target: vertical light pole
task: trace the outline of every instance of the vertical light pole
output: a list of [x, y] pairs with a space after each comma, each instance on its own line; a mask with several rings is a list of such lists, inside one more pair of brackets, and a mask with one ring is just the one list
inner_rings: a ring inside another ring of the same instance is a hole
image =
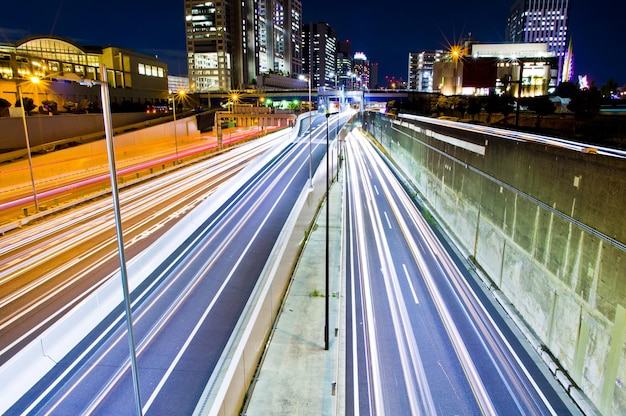
[[173, 115], [174, 128], [175, 148], [175, 164], [178, 164], [179, 156], [177, 138], [177, 128], [176, 107], [176, 95], [175, 93], [171, 93], [172, 97]]
[[451, 47], [451, 53], [452, 59], [454, 63], [454, 90], [453, 95], [459, 95], [458, 88], [460, 83], [458, 77], [459, 79], [458, 70], [458, 61], [463, 57], [461, 46], [455, 45]]
[[[309, 171], [309, 184], [311, 190], [313, 188], [312, 181], [312, 137], [311, 139], [312, 131], [312, 108], [311, 79], [311, 74], [307, 77], [308, 85], [308, 91], [309, 113]], [[300, 80], [304, 80], [304, 76], [302, 74], [299, 78]]]
[[523, 81], [523, 71], [524, 63], [521, 59], [517, 62], [519, 62], [519, 73], [518, 86], [516, 102], [517, 106], [516, 110], [515, 127], [519, 127], [520, 112], [521, 96]]
[[338, 134], [338, 130], [339, 114], [338, 112], [334, 114], [336, 118], [335, 121], [335, 138], [337, 149], [337, 174], [336, 179], [338, 180], [339, 169], [341, 158], [341, 151], [340, 140]]
[[[36, 189], [34, 175], [32, 157], [31, 153], [29, 135], [27, 126], [25, 105], [22, 92], [21, 84], [17, 81], [16, 86], [18, 94], [18, 98], [22, 108], [22, 118], [26, 144], [27, 155], [32, 188], [33, 190], [33, 196], [35, 207], [35, 211], [39, 213], [39, 208]], [[30, 78], [33, 83], [38, 83], [38, 78]]]
[[111, 114], [107, 72], [105, 64], [100, 64], [101, 80], [101, 96], [107, 149], [108, 155], [111, 186], [113, 200], [119, 259], [120, 261], [120, 272], [124, 299], [131, 364], [131, 369], [134, 389], [137, 415], [141, 416], [142, 412], [135, 344], [133, 330], [132, 314], [124, 248], [123, 234], [120, 209], [119, 195], [115, 162], [115, 156], [113, 142], [113, 133]]
[[329, 196], [330, 182], [330, 165], [329, 142], [329, 126], [328, 121], [330, 114], [327, 108], [325, 115], [326, 115], [326, 225], [325, 229], [326, 234], [325, 239], [325, 256], [326, 260], [325, 269], [325, 350], [329, 350], [329, 230], [330, 226], [329, 221], [329, 206], [330, 200]]

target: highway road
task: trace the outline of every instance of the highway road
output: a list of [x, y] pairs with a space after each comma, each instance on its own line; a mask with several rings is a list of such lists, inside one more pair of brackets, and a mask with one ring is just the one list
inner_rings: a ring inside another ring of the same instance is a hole
[[351, 415], [482, 415], [557, 415], [580, 414], [577, 408], [526, 344], [518, 339], [489, 297], [467, 273], [467, 266], [450, 256], [384, 161], [364, 136], [355, 130], [346, 139], [345, 251], [347, 328], [346, 363], [346, 414]]
[[[0, 365], [64, 314], [103, 284], [119, 267], [115, 230], [111, 199], [109, 195], [90, 202], [85, 202], [74, 209], [65, 211], [0, 237], [0, 352]], [[207, 198], [222, 184], [277, 143], [288, 137], [288, 133], [271, 135], [240, 146], [201, 162], [125, 189], [120, 192], [126, 254], [129, 260], [158, 238], [188, 212]]]
[[[227, 343], [272, 249], [273, 245], [302, 189], [308, 186], [310, 162], [316, 169], [326, 152], [325, 116], [315, 117], [311, 137], [306, 130], [286, 144], [281, 153], [264, 166], [247, 182], [237, 189], [232, 189], [232, 196], [218, 209], [176, 250], [163, 254], [163, 264], [131, 294], [142, 412], [156, 415], [191, 414]], [[133, 414], [135, 409], [124, 313], [121, 304], [105, 321], [98, 323], [87, 339], [12, 407], [11, 414]], [[149, 195], [144, 195], [136, 201], [144, 204]], [[201, 191], [197, 198], [207, 198], [206, 192]], [[187, 207], [174, 211], [182, 215]]]

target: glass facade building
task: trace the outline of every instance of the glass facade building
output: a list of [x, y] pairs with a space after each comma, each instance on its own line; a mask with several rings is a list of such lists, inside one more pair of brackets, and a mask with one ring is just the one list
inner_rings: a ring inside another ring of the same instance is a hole
[[223, 91], [246, 88], [256, 83], [257, 77], [262, 74], [278, 74], [284, 76], [301, 73], [302, 69], [301, 42], [302, 32], [302, 8], [300, 0], [231, 0], [209, 1], [185, 0], [186, 37], [188, 74], [190, 82], [190, 87], [193, 92]]
[[336, 70], [337, 42], [335, 31], [328, 23], [321, 22], [304, 25], [303, 30], [302, 42], [303, 58], [303, 69], [304, 73], [311, 75], [312, 86], [334, 86]]
[[549, 50], [558, 58], [559, 82], [562, 78], [562, 74], [568, 51], [569, 33], [569, 19], [571, 0], [517, 0], [512, 7], [507, 22], [507, 29], [506, 36], [508, 42], [517, 43], [525, 42], [547, 43]]

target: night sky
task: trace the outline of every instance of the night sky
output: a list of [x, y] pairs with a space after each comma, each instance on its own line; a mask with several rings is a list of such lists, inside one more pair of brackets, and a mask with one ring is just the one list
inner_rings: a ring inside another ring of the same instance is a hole
[[[303, 0], [304, 23], [325, 21], [335, 28], [339, 40], [350, 40], [354, 51], [364, 52], [371, 62], [379, 62], [379, 84], [383, 83], [385, 76], [406, 79], [408, 70], [408, 52], [445, 48], [471, 33], [472, 37], [482, 42], [503, 42], [507, 16], [514, 0], [446, 1], [389, 0], [383, 1], [359, 0]], [[65, 0], [35, 0], [23, 3], [18, 1], [4, 2], [0, 11], [0, 42], [14, 42], [26, 36], [52, 34], [70, 39], [82, 45], [114, 46], [131, 49], [145, 54], [154, 55], [168, 64], [170, 75], [186, 75], [185, 50], [184, 6], [183, 0], [109, 0], [100, 4]], [[611, 77], [621, 85], [626, 84], [626, 54], [620, 48], [626, 35], [624, 29], [620, 29], [620, 21], [626, 14], [626, 0], [572, 0], [570, 27], [574, 42], [574, 59], [575, 75], [585, 74], [600, 87]]]

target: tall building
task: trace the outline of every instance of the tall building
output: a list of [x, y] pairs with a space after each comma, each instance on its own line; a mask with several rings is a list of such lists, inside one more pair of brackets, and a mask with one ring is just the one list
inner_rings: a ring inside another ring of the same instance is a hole
[[379, 64], [378, 62], [374, 62], [370, 64], [370, 74], [369, 85], [369, 89], [377, 89], [379, 85], [378, 84], [378, 74]]
[[352, 88], [357, 89], [369, 89], [370, 71], [370, 64], [368, 59], [366, 55], [362, 52], [355, 52], [353, 59], [353, 81]]
[[311, 76], [312, 86], [334, 86], [336, 70], [337, 42], [335, 31], [328, 23], [322, 22], [310, 23], [303, 27], [302, 45], [303, 57], [303, 71]]
[[415, 90], [422, 92], [434, 92], [433, 81], [433, 68], [435, 63], [440, 61], [444, 53], [442, 50], [436, 50], [434, 51], [425, 51], [418, 53], [413, 52], [409, 54], [408, 89]]
[[517, 0], [512, 7], [507, 22], [507, 41], [514, 43], [547, 43], [549, 51], [553, 52], [559, 61], [558, 81], [563, 80], [563, 70], [568, 51], [569, 19], [571, 0]]
[[245, 88], [255, 84], [260, 75], [270, 73], [288, 76], [302, 71], [301, 43], [302, 7], [300, 0], [223, 0], [217, 1], [195, 0], [185, 0], [185, 10], [187, 45], [188, 74], [192, 91], [202, 92]]
[[336, 60], [336, 64], [338, 84], [339, 87], [348, 87], [350, 80], [350, 75], [348, 75], [352, 73], [352, 55], [351, 44], [349, 40], [338, 42], [338, 48]]

